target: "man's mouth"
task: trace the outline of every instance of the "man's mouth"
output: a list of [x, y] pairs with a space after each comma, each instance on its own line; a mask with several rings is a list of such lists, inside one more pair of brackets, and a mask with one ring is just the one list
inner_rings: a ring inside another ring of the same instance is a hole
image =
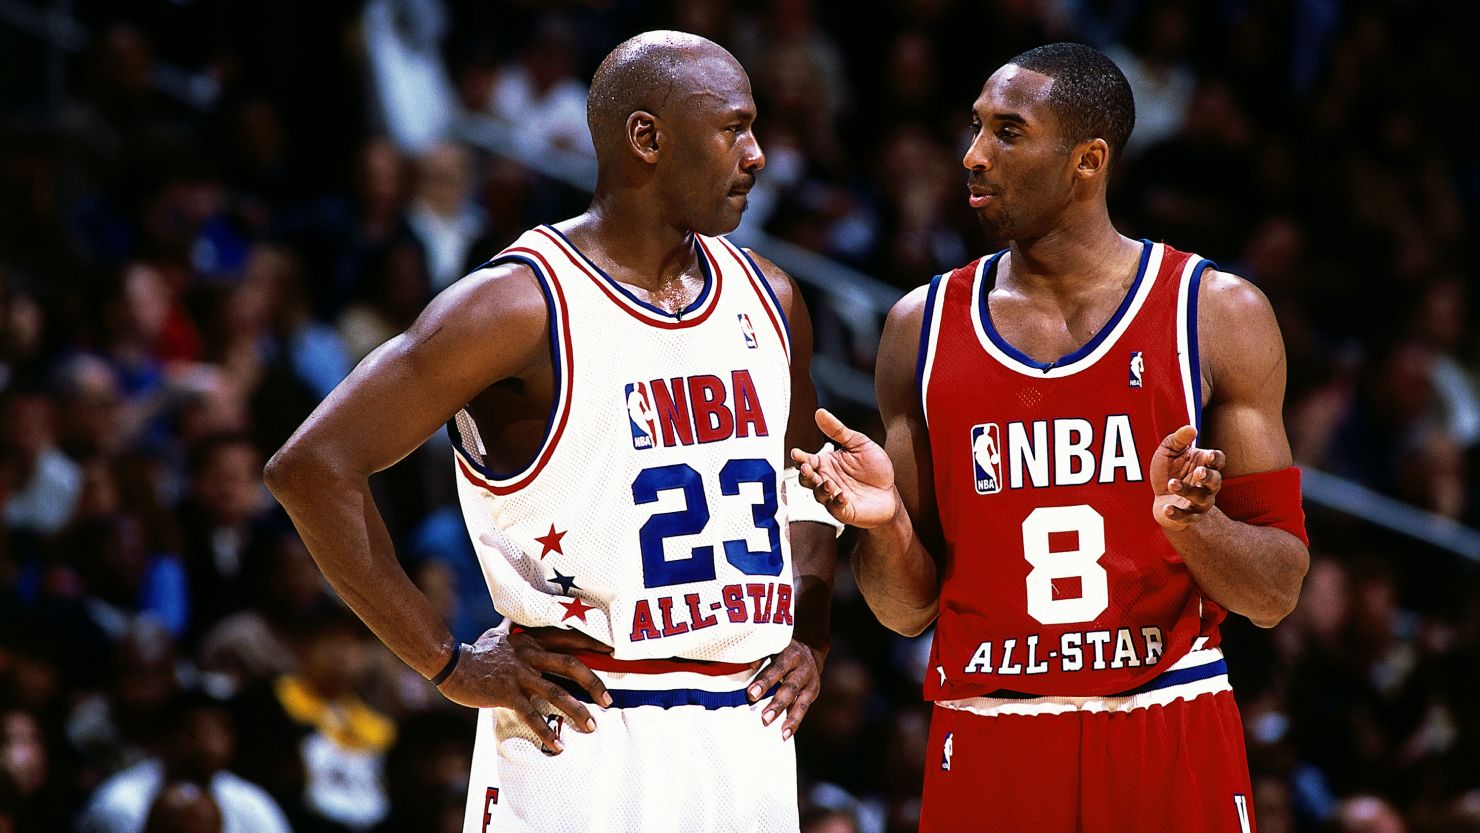
[[968, 183], [969, 196], [968, 201], [972, 208], [981, 208], [1000, 196], [999, 191], [979, 185]]

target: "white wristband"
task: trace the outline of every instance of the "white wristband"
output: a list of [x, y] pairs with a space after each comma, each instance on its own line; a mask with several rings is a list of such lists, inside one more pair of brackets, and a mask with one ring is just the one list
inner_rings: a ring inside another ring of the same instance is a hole
[[[787, 509], [789, 523], [802, 522], [814, 522], [828, 525], [834, 528], [836, 537], [840, 536], [846, 525], [833, 517], [823, 505], [817, 501], [813, 491], [799, 484], [799, 467], [787, 466], [784, 470], [782, 482], [784, 499]], [[831, 451], [834, 447], [830, 442], [823, 446], [820, 453]]]

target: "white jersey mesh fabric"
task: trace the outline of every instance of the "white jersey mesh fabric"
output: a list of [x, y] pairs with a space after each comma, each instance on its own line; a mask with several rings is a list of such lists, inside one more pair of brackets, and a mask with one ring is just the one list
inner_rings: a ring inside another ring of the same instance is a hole
[[544, 446], [521, 472], [499, 473], [488, 470], [474, 422], [462, 411], [453, 421], [459, 497], [496, 609], [518, 625], [574, 627], [613, 647], [617, 659], [670, 658], [749, 663], [778, 651], [790, 641], [792, 570], [780, 484], [790, 400], [789, 335], [774, 298], [746, 255], [723, 238], [695, 239], [707, 280], [701, 294], [677, 317], [646, 305], [594, 266], [552, 227], [538, 227], [527, 232], [492, 262], [520, 261], [534, 270], [546, 293], [557, 378], [556, 400]]

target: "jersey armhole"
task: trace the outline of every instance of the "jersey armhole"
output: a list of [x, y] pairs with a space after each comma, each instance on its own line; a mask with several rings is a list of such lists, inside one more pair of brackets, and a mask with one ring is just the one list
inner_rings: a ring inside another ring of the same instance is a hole
[[930, 373], [933, 368], [936, 338], [939, 327], [939, 316], [937, 306], [944, 297], [941, 287], [942, 280], [947, 275], [944, 273], [933, 276], [927, 294], [924, 314], [921, 327], [915, 379], [922, 413], [927, 429], [929, 425], [927, 395]]

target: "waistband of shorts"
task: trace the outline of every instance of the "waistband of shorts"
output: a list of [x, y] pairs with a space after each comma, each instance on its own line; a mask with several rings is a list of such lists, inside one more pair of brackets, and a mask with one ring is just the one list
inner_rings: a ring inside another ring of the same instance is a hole
[[1231, 690], [1227, 675], [1227, 666], [1220, 648], [1202, 648], [1206, 640], [1199, 638], [1190, 652], [1156, 677], [1133, 689], [1112, 695], [1080, 696], [1041, 695], [1004, 691], [998, 691], [986, 696], [938, 701], [937, 706], [987, 716], [1057, 714], [1075, 712], [1126, 712]]

